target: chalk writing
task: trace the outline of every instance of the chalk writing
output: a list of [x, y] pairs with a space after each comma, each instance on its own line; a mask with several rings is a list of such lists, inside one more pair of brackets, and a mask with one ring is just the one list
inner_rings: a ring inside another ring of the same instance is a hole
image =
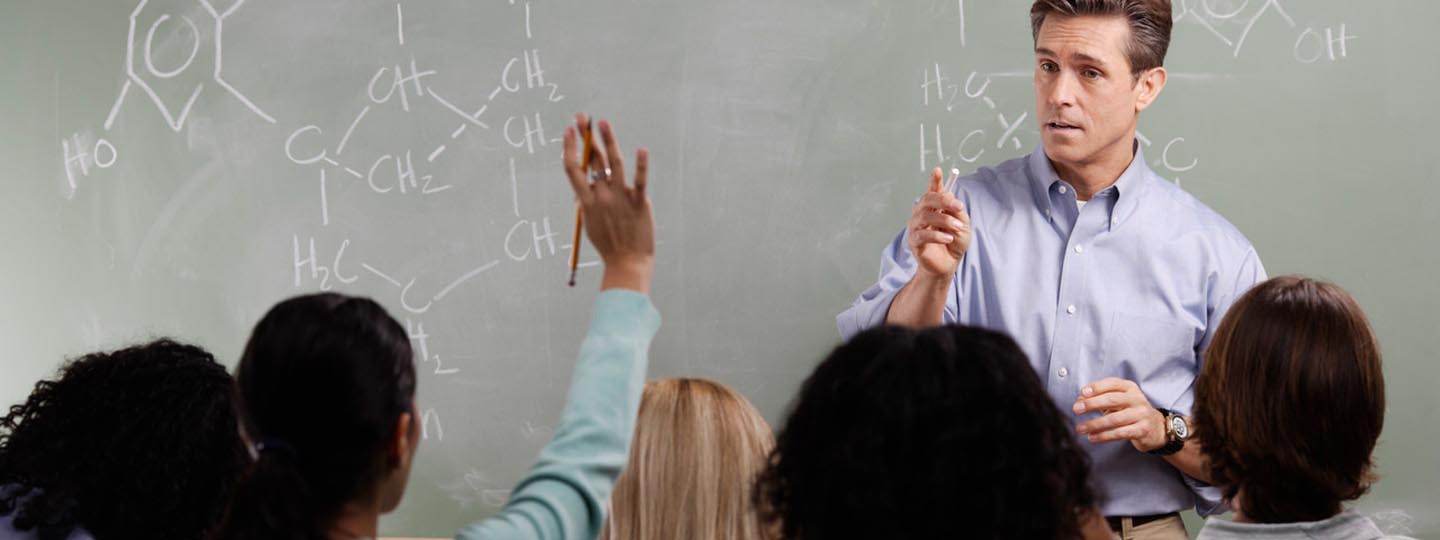
[[1202, 27], [1213, 37], [1229, 49], [1235, 58], [1239, 58], [1248, 40], [1263, 21], [1272, 20], [1285, 23], [1285, 27], [1296, 35], [1293, 51], [1294, 58], [1301, 63], [1309, 64], [1317, 62], [1323, 57], [1335, 62], [1348, 56], [1347, 42], [1357, 37], [1347, 33], [1345, 22], [1318, 30], [1312, 27], [1302, 29], [1281, 0], [1240, 0], [1238, 7], [1235, 0], [1177, 0], [1174, 11], [1174, 21], [1192, 23]]
[[[342, 274], [341, 265], [346, 250], [350, 244], [350, 240], [344, 240], [336, 251], [334, 257], [321, 262], [316, 247], [316, 240], [312, 237], [306, 237], [306, 244], [308, 251], [303, 251], [301, 237], [297, 234], [292, 237], [294, 258], [294, 287], [301, 288], [305, 283], [313, 281], [315, 286], [323, 291], [330, 291], [334, 285], [331, 279], [343, 284], [350, 284], [358, 280], [358, 276]], [[304, 271], [308, 266], [309, 272], [309, 280], [304, 280]]]

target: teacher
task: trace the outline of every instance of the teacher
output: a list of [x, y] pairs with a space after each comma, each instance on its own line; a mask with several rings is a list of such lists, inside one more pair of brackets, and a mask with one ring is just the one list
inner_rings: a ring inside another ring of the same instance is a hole
[[1187, 444], [1194, 385], [1202, 354], [1228, 307], [1266, 274], [1251, 243], [1224, 218], [1150, 169], [1135, 141], [1138, 115], [1157, 100], [1167, 81], [1164, 63], [1173, 21], [1169, 0], [1036, 0], [1030, 9], [1034, 44], [1034, 96], [1043, 145], [1027, 157], [984, 168], [944, 189], [938, 168], [904, 230], [882, 253], [880, 279], [836, 319], [845, 338], [882, 323], [915, 326], [961, 323], [1009, 332], [1022, 346], [1055, 402], [1073, 413], [1105, 501], [1101, 508], [1113, 530], [1123, 538], [1187, 538], [1178, 512], [1194, 506], [1203, 516], [1223, 509], [1218, 491], [1202, 482], [1208, 474], [1197, 444]]

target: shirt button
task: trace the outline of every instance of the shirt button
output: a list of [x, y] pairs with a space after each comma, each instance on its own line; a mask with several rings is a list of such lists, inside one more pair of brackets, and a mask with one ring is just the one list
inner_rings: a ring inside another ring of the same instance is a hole
[[1113, 225], [1117, 225], [1119, 221], [1119, 219], [1117, 218], [1112, 218], [1111, 220], [1111, 224]]
[[1071, 305], [1066, 308], [1067, 313], [1073, 315], [1077, 313], [1077, 309], [1075, 305]]
[[1065, 194], [1069, 192], [1067, 187], [1062, 185], [1058, 189], [1058, 190], [1061, 194]]
[[1068, 370], [1063, 367], [1059, 369], [1058, 373], [1058, 377], [1062, 379], [1066, 378], [1068, 375]]
[[1077, 254], [1085, 252], [1083, 246], [1079, 245], [1076, 245], [1074, 249]]

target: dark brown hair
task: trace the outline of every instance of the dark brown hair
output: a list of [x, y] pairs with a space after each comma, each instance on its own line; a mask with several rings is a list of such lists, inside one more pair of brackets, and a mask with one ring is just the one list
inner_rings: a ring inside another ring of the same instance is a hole
[[1194, 425], [1204, 453], [1208, 456], [1212, 479], [1229, 500], [1243, 492], [1239, 510], [1250, 520], [1261, 523], [1283, 523], [1324, 520], [1340, 512], [1342, 502], [1362, 496], [1374, 480], [1372, 454], [1384, 423], [1385, 393], [1379, 346], [1357, 301], [1337, 285], [1298, 276], [1273, 278], [1253, 288], [1234, 304], [1218, 328], [1197, 381]]
[[1030, 11], [1033, 38], [1037, 39], [1044, 22], [1051, 15], [1063, 17], [1090, 16], [1106, 16], [1123, 17], [1127, 20], [1130, 31], [1130, 40], [1126, 51], [1133, 75], [1137, 76], [1147, 70], [1163, 66], [1170, 42], [1173, 23], [1170, 0], [1035, 0]]

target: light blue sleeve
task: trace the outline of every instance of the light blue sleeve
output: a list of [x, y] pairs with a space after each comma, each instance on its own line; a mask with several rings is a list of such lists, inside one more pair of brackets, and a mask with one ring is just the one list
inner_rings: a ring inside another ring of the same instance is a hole
[[882, 250], [879, 281], [861, 293], [851, 306], [836, 316], [837, 326], [842, 339], [847, 341], [855, 335], [867, 329], [883, 325], [886, 319], [891, 304], [898, 293], [910, 280], [916, 271], [917, 263], [907, 246], [906, 231], [902, 230], [888, 246]]
[[1197, 352], [1203, 361], [1203, 353], [1208, 347], [1223, 318], [1235, 302], [1253, 287], [1267, 279], [1266, 272], [1255, 250], [1251, 247], [1242, 259], [1233, 277], [1227, 281], [1221, 281], [1213, 287], [1209, 301], [1207, 327], [1203, 339]]
[[[1231, 306], [1253, 286], [1267, 279], [1266, 272], [1256, 252], [1252, 246], [1243, 258], [1232, 279], [1218, 283], [1212, 290], [1206, 329], [1196, 356], [1203, 362], [1204, 354], [1221, 322]], [[1205, 517], [1230, 511], [1224, 500], [1220, 489], [1185, 475], [1181, 474], [1183, 480], [1195, 495], [1195, 506], [1198, 514]], [[1193, 414], [1193, 383], [1172, 409], [1185, 416]]]
[[660, 324], [660, 316], [647, 297], [634, 291], [614, 289], [602, 292], [595, 300], [589, 332], [582, 344], [561, 423], [550, 443], [544, 449], [530, 471], [514, 490], [505, 508], [495, 516], [462, 529], [455, 538], [462, 540], [592, 540], [602, 531], [606, 504], [616, 478], [626, 463], [647, 367], [648, 348]]
[[[919, 264], [908, 247], [907, 231], [903, 230], [882, 250], [879, 277], [877, 282], [862, 292], [849, 308], [837, 315], [836, 322], [841, 338], [846, 341], [862, 331], [885, 324], [892, 303], [899, 292], [913, 277]], [[944, 323], [954, 323], [958, 318], [958, 307], [956, 303], [956, 282], [952, 277], [943, 316]], [[963, 258], [961, 268], [965, 267]]]

